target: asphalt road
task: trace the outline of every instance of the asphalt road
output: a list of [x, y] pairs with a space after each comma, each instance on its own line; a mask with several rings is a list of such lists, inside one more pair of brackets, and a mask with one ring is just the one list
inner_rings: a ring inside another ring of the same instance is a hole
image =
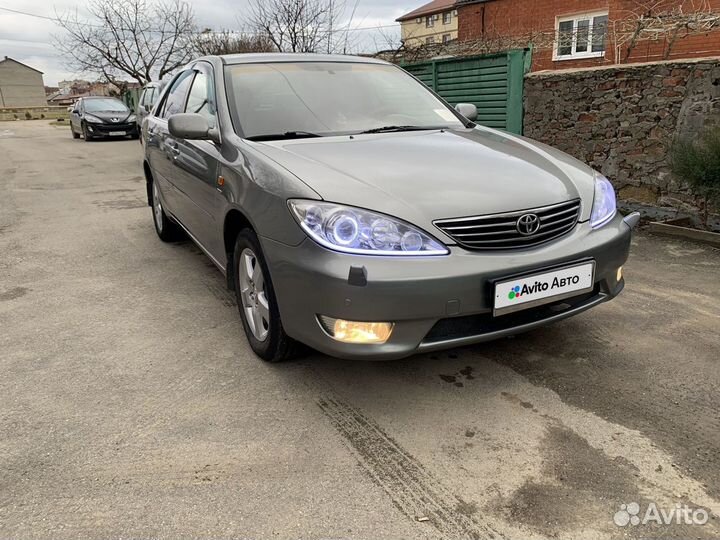
[[[72, 140], [68, 129], [37, 121], [0, 123], [0, 537], [130, 537], [341, 538], [364, 539], [403, 538], [719, 538], [720, 527], [720, 252], [711, 248], [638, 234], [626, 270], [627, 288], [617, 300], [575, 318], [513, 339], [389, 363], [349, 363], [315, 354], [285, 365], [266, 365], [255, 358], [246, 344], [233, 295], [226, 291], [220, 274], [192, 243], [162, 244], [156, 237], [145, 198], [138, 141], [85, 142]], [[678, 503], [711, 512], [706, 525], [615, 525], [613, 515], [630, 502], [639, 502], [642, 517], [650, 502], [669, 513]]]

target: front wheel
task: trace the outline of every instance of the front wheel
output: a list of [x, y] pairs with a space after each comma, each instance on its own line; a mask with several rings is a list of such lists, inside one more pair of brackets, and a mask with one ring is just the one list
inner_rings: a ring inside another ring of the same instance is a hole
[[279, 362], [297, 357], [300, 345], [287, 335], [283, 328], [270, 274], [256, 234], [251, 229], [244, 229], [239, 234], [236, 240], [233, 259], [233, 273], [238, 306], [246, 336], [254, 352], [262, 359], [269, 362]]
[[72, 124], [71, 122], [70, 127], [73, 138], [74, 139], [78, 139], [80, 138], [80, 134], [76, 132]]
[[89, 131], [86, 124], [82, 123], [82, 131], [85, 142], [89, 142], [93, 138], [89, 133]]

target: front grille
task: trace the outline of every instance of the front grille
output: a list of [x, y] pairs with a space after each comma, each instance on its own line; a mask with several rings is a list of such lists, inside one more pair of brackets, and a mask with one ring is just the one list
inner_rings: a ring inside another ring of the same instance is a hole
[[92, 124], [93, 129], [100, 132], [107, 133], [114, 131], [122, 131], [129, 132], [135, 129], [136, 124], [132, 123], [117, 123], [115, 124]]
[[[524, 248], [548, 242], [566, 234], [574, 228], [579, 218], [580, 206], [580, 198], [568, 202], [532, 209], [515, 211], [506, 213], [481, 216], [438, 220], [433, 224], [463, 247], [474, 250], [502, 250]], [[533, 234], [525, 236], [518, 231], [518, 219], [527, 214], [534, 214], [539, 218], [540, 224], [539, 229]]]

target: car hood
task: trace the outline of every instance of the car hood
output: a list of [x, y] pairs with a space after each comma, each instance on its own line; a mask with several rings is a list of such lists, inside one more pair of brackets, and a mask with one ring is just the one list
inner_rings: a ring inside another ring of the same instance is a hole
[[438, 235], [431, 222], [439, 219], [491, 214], [540, 207], [578, 198], [582, 200], [581, 221], [589, 219], [594, 191], [594, 173], [590, 168], [566, 154], [536, 142], [495, 130], [479, 128], [451, 131], [443, 130], [320, 138], [256, 143], [256, 148], [300, 179], [326, 200], [370, 209], [398, 217]]
[[87, 114], [94, 116], [100, 119], [104, 122], [109, 124], [118, 123], [123, 123], [133, 114], [131, 111], [119, 112], [116, 111], [112, 112], [104, 112], [87, 112]]

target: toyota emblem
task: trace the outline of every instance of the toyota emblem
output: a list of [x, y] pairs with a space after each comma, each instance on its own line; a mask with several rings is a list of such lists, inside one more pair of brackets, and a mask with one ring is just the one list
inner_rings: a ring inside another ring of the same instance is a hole
[[540, 226], [540, 220], [538, 216], [534, 214], [524, 214], [517, 220], [516, 224], [516, 228], [519, 233], [524, 236], [529, 236], [535, 234], [539, 230]]

